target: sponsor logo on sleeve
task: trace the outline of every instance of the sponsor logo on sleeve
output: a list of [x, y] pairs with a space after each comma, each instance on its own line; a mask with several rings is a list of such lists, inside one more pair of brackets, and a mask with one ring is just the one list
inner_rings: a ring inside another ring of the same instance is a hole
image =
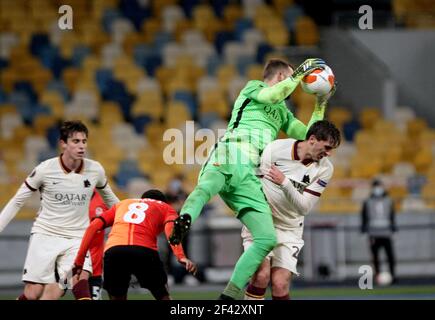
[[323, 181], [325, 180], [318, 179], [317, 182], [317, 184], [321, 185], [320, 186], [325, 188], [327, 186], [327, 182]]

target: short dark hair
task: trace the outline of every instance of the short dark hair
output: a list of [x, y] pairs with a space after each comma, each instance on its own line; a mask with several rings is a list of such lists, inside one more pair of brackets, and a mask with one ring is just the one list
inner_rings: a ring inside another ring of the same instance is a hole
[[168, 200], [164, 193], [163, 193], [159, 190], [155, 189], [151, 189], [144, 192], [141, 197], [142, 199], [147, 198], [158, 200], [163, 202], [168, 203]]
[[317, 140], [322, 141], [328, 141], [332, 144], [333, 148], [337, 148], [341, 142], [341, 135], [338, 129], [333, 123], [326, 120], [320, 120], [311, 125], [306, 135], [306, 139], [313, 135], [315, 136]]
[[263, 73], [263, 79], [269, 79], [273, 77], [276, 73], [283, 69], [288, 69], [289, 67], [293, 69], [294, 69], [292, 65], [285, 61], [281, 59], [270, 59], [266, 64]]
[[372, 181], [372, 187], [381, 186], [383, 185], [382, 181], [380, 179], [376, 178]]
[[66, 143], [68, 138], [75, 132], [82, 132], [86, 134], [86, 137], [88, 137], [88, 130], [85, 124], [84, 124], [79, 120], [74, 120], [72, 121], [65, 121], [61, 124], [60, 129], [60, 140], [64, 141]]

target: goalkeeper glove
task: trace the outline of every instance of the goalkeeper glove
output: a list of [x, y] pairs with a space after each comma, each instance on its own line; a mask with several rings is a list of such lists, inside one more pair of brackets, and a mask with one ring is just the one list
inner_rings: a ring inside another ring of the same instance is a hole
[[304, 76], [308, 75], [310, 73], [316, 69], [324, 69], [325, 65], [326, 65], [324, 60], [317, 58], [311, 58], [306, 60], [294, 70], [293, 74], [290, 77], [298, 82], [300, 82]]
[[321, 106], [326, 106], [326, 105], [328, 101], [334, 94], [336, 90], [337, 86], [337, 82], [334, 82], [334, 84], [329, 93], [322, 95], [317, 95], [317, 100], [316, 105]]

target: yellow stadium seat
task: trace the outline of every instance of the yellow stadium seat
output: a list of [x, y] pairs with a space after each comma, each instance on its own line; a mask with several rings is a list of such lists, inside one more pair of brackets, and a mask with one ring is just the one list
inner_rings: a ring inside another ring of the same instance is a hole
[[407, 123], [407, 132], [409, 137], [413, 139], [418, 138], [422, 132], [426, 130], [427, 128], [427, 124], [425, 120], [420, 118], [416, 118], [416, 119], [409, 120]]
[[247, 70], [247, 76], [249, 80], [263, 80], [263, 72], [264, 68], [262, 65], [258, 64], [253, 64], [249, 66]]
[[221, 119], [225, 119], [228, 115], [229, 111], [229, 106], [224, 94], [220, 91], [211, 90], [211, 91], [204, 92], [200, 95], [199, 100], [199, 110], [201, 114], [209, 112], [214, 112], [219, 115]]
[[424, 185], [421, 191], [421, 195], [427, 206], [431, 209], [435, 209], [435, 181], [430, 181], [430, 182]]
[[150, 144], [154, 147], [157, 147], [161, 145], [163, 141], [163, 135], [165, 130], [165, 126], [164, 126], [159, 122], [155, 121], [150, 124], [147, 125], [145, 129], [145, 135]]
[[181, 42], [182, 40], [183, 35], [185, 31], [190, 29], [193, 27], [191, 21], [187, 19], [185, 19], [177, 21], [175, 29], [175, 38], [177, 42]]
[[184, 126], [186, 121], [192, 120], [192, 118], [187, 106], [183, 103], [179, 101], [173, 101], [169, 102], [166, 108], [166, 116], [165, 118], [166, 122], [166, 126], [169, 128], [179, 128]]
[[235, 4], [228, 4], [224, 9], [223, 13], [223, 17], [225, 24], [229, 26], [232, 30], [234, 27], [234, 23], [243, 16], [243, 11], [241, 7], [239, 5]]
[[155, 18], [152, 18], [144, 20], [142, 27], [142, 33], [143, 31], [145, 37], [146, 43], [151, 43], [154, 39], [155, 35], [161, 28], [161, 24], [159, 20]]
[[119, 106], [116, 102], [103, 102], [100, 107], [100, 118], [101, 126], [109, 127], [118, 123], [123, 122], [123, 116]]
[[379, 109], [373, 107], [369, 107], [364, 109], [360, 112], [359, 118], [363, 129], [369, 129], [373, 128], [378, 119], [382, 119], [382, 115]]
[[216, 74], [218, 79], [219, 85], [222, 91], [227, 92], [228, 88], [228, 84], [230, 83], [232, 79], [236, 77], [237, 73], [237, 72], [234, 66], [229, 64], [225, 64], [219, 66]]
[[426, 148], [427, 149], [421, 149], [415, 156], [413, 160], [413, 163], [415, 167], [417, 172], [423, 174], [427, 172], [433, 161], [432, 151], [431, 150]]
[[382, 159], [378, 158], [373, 158], [369, 161], [367, 161], [367, 158], [356, 155], [351, 161], [350, 176], [352, 178], [365, 178], [370, 179], [374, 177], [382, 172]]
[[343, 128], [344, 124], [352, 119], [352, 115], [351, 111], [347, 108], [345, 107], [335, 106], [331, 106], [333, 107], [329, 107], [328, 118], [331, 122], [335, 124], [338, 128]]
[[317, 25], [316, 24], [313, 19], [307, 16], [303, 16], [297, 18], [295, 25], [295, 41], [297, 45], [306, 46], [315, 46], [318, 44], [320, 37]]
[[38, 114], [34, 119], [33, 126], [35, 134], [38, 135], [42, 136], [46, 134], [47, 129], [55, 125], [55, 124], [58, 119], [54, 116], [52, 115]]
[[272, 0], [272, 4], [278, 14], [283, 15], [285, 11], [286, 8], [291, 6], [294, 4], [294, 0]]
[[272, 46], [276, 46], [276, 47], [288, 45], [290, 40], [290, 34], [288, 30], [284, 27], [280, 27], [282, 28], [269, 28], [265, 30], [266, 38], [268, 43]]
[[137, 101], [133, 104], [132, 113], [135, 116], [147, 114], [155, 119], [160, 119], [163, 115], [164, 108], [163, 103], [162, 95], [159, 91], [155, 91], [145, 90], [139, 95]]
[[175, 5], [177, 4], [177, 0], [162, 0], [158, 1], [153, 1], [151, 2], [154, 16], [159, 18], [162, 16], [162, 12], [164, 8], [171, 5]]

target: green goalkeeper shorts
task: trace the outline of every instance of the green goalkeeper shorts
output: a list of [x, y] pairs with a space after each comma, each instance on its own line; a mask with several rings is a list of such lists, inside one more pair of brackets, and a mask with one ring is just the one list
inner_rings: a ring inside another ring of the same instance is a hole
[[[262, 189], [262, 185], [255, 173], [256, 161], [257, 163], [256, 155], [252, 156], [255, 151], [248, 148], [240, 148], [240, 144], [233, 142], [218, 142], [214, 149], [211, 153], [208, 161], [204, 164], [199, 176], [200, 178], [206, 172], [210, 170], [218, 171], [226, 177], [226, 182], [224, 188], [218, 193], [226, 204], [235, 212], [236, 216], [245, 209], [250, 209], [261, 212], [266, 212], [272, 214]], [[249, 152], [245, 151], [249, 149]]]

